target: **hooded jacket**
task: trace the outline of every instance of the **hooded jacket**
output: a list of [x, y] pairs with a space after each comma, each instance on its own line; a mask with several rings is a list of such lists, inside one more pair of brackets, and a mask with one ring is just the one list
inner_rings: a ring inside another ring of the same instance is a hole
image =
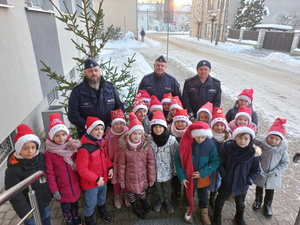
[[[228, 123], [230, 123], [230, 121], [234, 120], [237, 113], [239, 109], [238, 101], [236, 101], [234, 105], [234, 107], [227, 111], [226, 116], [225, 116]], [[256, 130], [258, 126], [258, 117], [256, 112], [254, 111], [252, 103], [247, 107], [252, 108], [252, 121], [256, 126]]]

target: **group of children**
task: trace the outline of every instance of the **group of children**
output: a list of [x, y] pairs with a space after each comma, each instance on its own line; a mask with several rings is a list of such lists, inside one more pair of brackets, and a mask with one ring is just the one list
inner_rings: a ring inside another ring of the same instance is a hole
[[[111, 126], [105, 130], [105, 125], [99, 118], [88, 117], [86, 123], [86, 131], [80, 140], [73, 140], [68, 129], [61, 119], [59, 113], [51, 114], [45, 154], [39, 152], [40, 140], [25, 124], [18, 126], [15, 138], [15, 150], [8, 158], [8, 166], [5, 177], [5, 188], [8, 189], [38, 170], [44, 170], [47, 175], [47, 183], [34, 182], [32, 186], [36, 192], [42, 224], [50, 224], [50, 215], [49, 206], [52, 196], [60, 203], [66, 225], [77, 225], [82, 224], [78, 211], [78, 200], [82, 190], [86, 191], [83, 209], [85, 224], [90, 225], [96, 224], [93, 217], [95, 205], [100, 217], [106, 222], [112, 221], [112, 217], [107, 211], [105, 206], [108, 178], [113, 185], [115, 207], [120, 210], [123, 201], [127, 207], [132, 206], [133, 212], [140, 218], [145, 219], [148, 212], [152, 209], [159, 213], [164, 203], [168, 213], [174, 212], [171, 196], [173, 191], [177, 201], [182, 198], [182, 185], [185, 191], [183, 196], [186, 207], [184, 217], [185, 222], [193, 223], [192, 213], [194, 205], [193, 199], [196, 189], [199, 199], [200, 216], [203, 224], [207, 225], [212, 224], [208, 215], [208, 201], [214, 211], [214, 224], [222, 224], [221, 213], [225, 201], [232, 193], [236, 203], [236, 212], [235, 219], [238, 224], [244, 224], [245, 199], [249, 185], [256, 184], [256, 191], [253, 209], [260, 209], [263, 202], [263, 211], [268, 216], [272, 216], [272, 202], [275, 189], [280, 188], [281, 174], [288, 166], [289, 160], [285, 138], [285, 128], [286, 120], [281, 118], [276, 119], [263, 141], [255, 139], [258, 123], [257, 116], [252, 107], [253, 89], [245, 89], [238, 97], [234, 107], [224, 116], [222, 108], [215, 107], [209, 102], [199, 109], [196, 122], [191, 123], [186, 109], [183, 109], [180, 99], [166, 93], [161, 103], [155, 96], [151, 96], [144, 90], [136, 95], [132, 111], [129, 115], [129, 121], [127, 125], [124, 114], [120, 109], [111, 112]], [[23, 224], [35, 224], [32, 214], [26, 216], [31, 208], [26, 189], [10, 200], [13, 207], [20, 217], [27, 217]], [[152, 208], [147, 200], [147, 189], [153, 185], [157, 198]], [[263, 201], [263, 192], [265, 188], [265, 196]], [[210, 198], [207, 197], [210, 190]], [[136, 199], [138, 194], [140, 201]]]

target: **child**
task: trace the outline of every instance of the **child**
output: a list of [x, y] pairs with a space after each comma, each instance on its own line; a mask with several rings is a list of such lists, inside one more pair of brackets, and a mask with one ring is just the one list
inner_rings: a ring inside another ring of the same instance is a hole
[[[123, 112], [121, 109], [117, 109], [119, 110], [111, 111], [111, 117], [112, 121], [111, 123], [112, 127], [111, 128], [107, 128], [107, 132], [104, 138], [105, 139], [107, 144], [108, 154], [110, 158], [113, 163], [113, 169], [114, 175], [112, 179], [111, 180], [112, 185], [113, 183], [114, 193], [114, 204], [117, 209], [121, 209], [121, 204], [122, 200], [120, 196], [120, 185], [118, 182], [118, 177], [117, 173], [118, 169], [118, 158], [120, 149], [119, 144], [119, 140], [122, 135], [128, 131], [128, 127], [126, 125], [125, 117]], [[131, 206], [129, 202], [126, 189], [123, 189], [123, 192], [124, 202], [127, 207]]]
[[239, 126], [246, 126], [250, 125], [256, 133], [257, 130], [256, 127], [255, 123], [252, 122], [252, 116], [251, 118], [252, 112], [252, 108], [249, 108], [241, 106], [238, 111], [236, 115], [235, 114], [235, 119], [229, 122], [228, 126], [232, 132], [235, 128]]
[[213, 142], [210, 138], [212, 137], [210, 126], [206, 123], [197, 121], [188, 127], [181, 140], [179, 148], [175, 155], [175, 163], [178, 176], [185, 188], [186, 196], [186, 208], [184, 216], [185, 223], [193, 223], [192, 213], [194, 204], [193, 201], [194, 191], [197, 190], [199, 201], [200, 213], [202, 224], [207, 225], [211, 224], [208, 214], [207, 201], [208, 203], [207, 188], [210, 183], [210, 174], [218, 168], [219, 164], [218, 154]]
[[104, 122], [97, 118], [88, 116], [86, 123], [86, 131], [81, 140], [82, 145], [77, 154], [76, 164], [80, 177], [80, 181], [82, 189], [85, 190], [85, 201], [83, 209], [84, 216], [85, 220], [85, 224], [90, 225], [94, 225], [96, 224], [93, 218], [94, 209], [97, 204], [98, 208], [97, 211], [104, 221], [104, 222], [108, 222], [112, 220], [112, 218], [107, 211], [105, 207], [105, 203], [107, 190], [107, 186], [106, 185], [107, 181], [113, 177], [113, 165], [107, 153], [107, 148], [105, 140], [102, 138], [104, 131], [105, 127]]
[[182, 103], [181, 102], [178, 96], [174, 96], [176, 97], [172, 97], [170, 108], [169, 114], [168, 115], [166, 119], [167, 119], [167, 123], [168, 125], [172, 123], [173, 122], [173, 118], [175, 115], [177, 109], [183, 109]]
[[256, 124], [257, 127], [258, 125], [258, 118], [256, 113], [253, 109], [253, 104], [252, 106], [253, 98], [253, 89], [244, 89], [238, 96], [238, 97], [234, 105], [234, 107], [227, 112], [225, 117], [226, 117], [228, 123], [233, 120], [235, 119], [235, 115], [236, 115], [239, 109], [239, 107], [243, 106], [244, 107], [252, 108], [252, 122]]
[[280, 189], [281, 185], [281, 176], [282, 172], [286, 170], [289, 164], [289, 156], [287, 151], [288, 145], [285, 139], [285, 131], [286, 119], [281, 118], [277, 118], [269, 130], [266, 138], [262, 141], [255, 139], [254, 142], [257, 145], [262, 148], [262, 155], [260, 156], [261, 166], [262, 171], [254, 183], [258, 186], [256, 186], [255, 200], [253, 204], [254, 210], [259, 209], [262, 203], [263, 195], [263, 190], [265, 187], [265, 196], [264, 200], [263, 211], [266, 216], [272, 216], [272, 204], [274, 193], [274, 189]]
[[141, 95], [143, 101], [147, 107], [148, 108], [149, 108], [151, 100], [150, 96], [148, 92], [144, 90], [139, 90], [139, 92]]
[[166, 209], [168, 213], [174, 213], [174, 208], [171, 201], [172, 185], [172, 178], [174, 174], [175, 167], [174, 162], [174, 155], [178, 148], [178, 144], [174, 136], [170, 135], [167, 126], [166, 120], [162, 112], [158, 111], [153, 117], [151, 121], [151, 139], [150, 143], [152, 147], [154, 153], [156, 164], [156, 178], [155, 187], [157, 198], [156, 202], [153, 208], [156, 212], [159, 212], [164, 200], [166, 205]]
[[200, 108], [197, 112], [197, 121], [201, 121], [206, 123], [210, 125], [212, 117], [213, 109], [213, 104], [209, 102], [208, 102]]
[[[226, 140], [230, 139], [230, 134], [228, 128], [228, 124], [224, 115], [223, 112], [222, 108], [215, 107], [213, 111], [213, 115], [211, 123], [212, 135], [213, 135], [212, 139], [214, 143], [218, 153], [219, 154], [221, 148], [223, 148], [223, 144]], [[209, 203], [214, 210], [215, 200], [216, 194], [218, 189], [221, 184], [221, 179], [218, 169], [211, 174], [211, 183], [208, 188], [210, 191], [210, 196]]]
[[255, 138], [255, 132], [251, 126], [245, 126], [241, 127], [237, 127], [233, 133], [233, 140], [226, 141], [223, 146], [223, 149], [220, 149], [219, 158], [220, 156], [220, 164], [219, 171], [222, 178], [221, 183], [215, 203], [214, 218], [215, 225], [222, 225], [221, 215], [222, 209], [225, 201], [232, 192], [235, 197], [236, 207], [235, 221], [236, 221], [238, 225], [244, 225], [245, 223], [243, 215], [245, 208], [245, 198], [250, 184], [251, 186], [260, 173], [259, 160], [258, 156], [262, 153], [259, 148], [254, 149], [252, 140]]
[[[40, 170], [44, 171], [46, 173], [44, 156], [43, 153], [39, 152], [40, 146], [41, 144], [39, 139], [26, 124], [22, 124], [17, 127], [17, 133], [14, 139], [15, 143], [15, 151], [11, 153], [8, 157], [7, 168], [5, 172], [5, 189], [7, 190], [17, 184], [31, 175], [36, 172]], [[48, 183], [41, 183], [37, 180], [31, 184], [32, 188], [35, 192], [41, 218], [42, 225], [50, 225], [50, 214], [49, 205], [52, 199]], [[15, 196], [9, 200], [18, 216], [22, 219], [31, 209], [31, 207], [28, 195], [29, 190], [30, 189], [26, 188]], [[30, 225], [35, 224], [34, 219], [32, 213], [31, 213], [24, 222], [25, 225]]]
[[146, 134], [150, 134], [150, 121], [147, 116], [148, 109], [146, 105], [143, 101], [140, 93], [135, 96], [134, 106], [133, 104], [133, 110], [132, 110], [134, 114], [135, 114], [138, 119], [142, 124], [144, 128], [144, 130]]
[[152, 95], [151, 97], [151, 101], [149, 109], [150, 113], [148, 117], [151, 122], [152, 118], [156, 112], [161, 111], [163, 111], [163, 108], [161, 103], [157, 98], [156, 96]]
[[170, 109], [170, 108], [172, 97], [172, 96], [171, 92], [167, 94], [164, 94], [163, 98], [161, 102], [161, 103], [163, 107], [163, 112], [166, 119], [169, 113]]
[[146, 215], [137, 203], [136, 199], [135, 194], [138, 194], [143, 204], [143, 207], [146, 213], [150, 211], [150, 206], [148, 202], [147, 202], [145, 189], [149, 186], [152, 187], [156, 179], [155, 164], [155, 160], [154, 156], [153, 151], [150, 144], [150, 137], [146, 134], [144, 134], [144, 130], [142, 125], [133, 112], [129, 113], [129, 131], [123, 135], [120, 139], [120, 147], [118, 171], [118, 177], [120, 185], [123, 188], [127, 187], [129, 200], [133, 207], [133, 211], [139, 218], [145, 219]]
[[50, 190], [56, 200], [61, 202], [61, 207], [65, 221], [67, 225], [77, 225], [81, 224], [81, 220], [78, 214], [78, 202], [81, 192], [79, 177], [74, 160], [76, 152], [81, 145], [80, 140], [73, 140], [70, 136], [68, 128], [62, 121], [59, 113], [49, 115], [50, 122], [49, 125], [48, 139], [46, 141], [46, 149], [45, 156], [47, 176]]

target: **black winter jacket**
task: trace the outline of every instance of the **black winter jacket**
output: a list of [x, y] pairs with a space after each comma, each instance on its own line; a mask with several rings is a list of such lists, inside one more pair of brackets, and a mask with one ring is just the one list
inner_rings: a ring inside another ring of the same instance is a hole
[[[237, 101], [236, 100], [234, 107], [227, 111], [226, 116], [225, 116], [228, 123], [233, 120], [234, 120], [237, 113], [239, 109], [239, 106]], [[257, 114], [253, 109], [252, 103], [247, 107], [252, 108], [252, 121], [258, 128], [258, 118]]]

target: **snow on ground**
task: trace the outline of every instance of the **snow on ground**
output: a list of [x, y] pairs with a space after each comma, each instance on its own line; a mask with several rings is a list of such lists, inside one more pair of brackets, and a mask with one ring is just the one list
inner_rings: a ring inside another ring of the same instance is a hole
[[112, 40], [108, 41], [105, 45], [105, 48], [113, 49], [117, 49], [121, 48], [125, 46], [130, 49], [147, 48], [149, 48], [149, 46], [145, 43], [135, 40], [135, 36], [134, 36], [133, 32], [127, 32], [122, 39], [118, 40]]

